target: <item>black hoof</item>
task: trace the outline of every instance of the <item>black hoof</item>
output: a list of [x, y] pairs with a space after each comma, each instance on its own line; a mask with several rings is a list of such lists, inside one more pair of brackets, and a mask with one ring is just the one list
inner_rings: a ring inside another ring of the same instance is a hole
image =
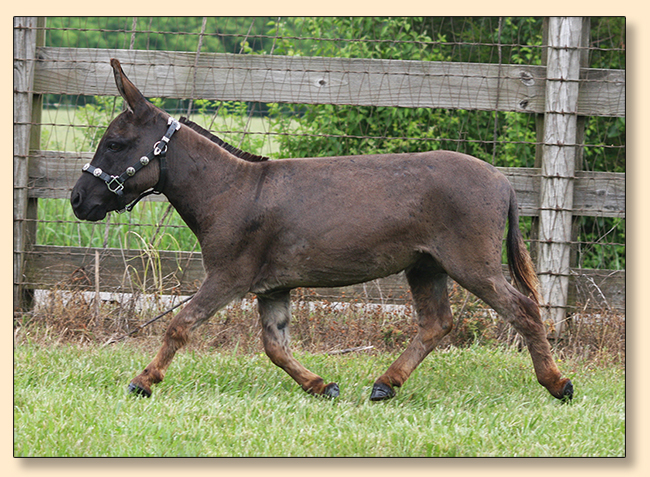
[[571, 381], [568, 381], [565, 385], [562, 395], [562, 397], [560, 398], [563, 402], [567, 402], [572, 400], [574, 389]]
[[340, 393], [339, 386], [335, 383], [329, 383], [325, 388], [323, 392], [323, 396], [330, 398], [338, 398]]
[[386, 400], [394, 397], [395, 393], [393, 389], [389, 386], [385, 384], [381, 383], [375, 383], [372, 390], [370, 398], [371, 401], [377, 401]]
[[149, 391], [133, 383], [130, 383], [127, 389], [129, 393], [137, 396], [146, 397], [148, 398], [151, 397], [151, 391]]

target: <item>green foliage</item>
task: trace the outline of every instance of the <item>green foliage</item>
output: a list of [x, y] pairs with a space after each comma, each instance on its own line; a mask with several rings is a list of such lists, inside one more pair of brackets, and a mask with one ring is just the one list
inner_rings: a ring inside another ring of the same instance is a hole
[[624, 270], [626, 266], [625, 237], [625, 219], [597, 217], [579, 217], [580, 231], [577, 238], [578, 244], [578, 264], [580, 268], [595, 269], [603, 269]]
[[625, 118], [615, 118], [589, 117], [585, 129], [585, 146], [583, 150], [583, 168], [587, 170], [597, 171], [618, 172], [625, 172], [626, 166], [625, 146], [626, 142], [626, 135]]
[[264, 17], [207, 17], [204, 34], [200, 36], [203, 17], [176, 17], [158, 16], [156, 17], [136, 17], [134, 26], [134, 17], [48, 17], [46, 38], [47, 46], [78, 48], [99, 48], [128, 49], [132, 46], [137, 50], [196, 51], [200, 39], [202, 52], [238, 53], [245, 51], [262, 51], [271, 47], [272, 39], [260, 36], [268, 19]]
[[[373, 107], [323, 104], [319, 105], [270, 105], [274, 129], [284, 134], [279, 137], [283, 155], [287, 157], [306, 157], [398, 152], [415, 152], [442, 149], [449, 149], [467, 153], [500, 166], [534, 166], [535, 125], [530, 115], [518, 113], [497, 113], [496, 118], [497, 127], [495, 132], [495, 113], [483, 111], [458, 111], [421, 108]], [[331, 18], [292, 19], [270, 22], [269, 34], [282, 35], [292, 30], [308, 31], [310, 37], [324, 39], [310, 44], [304, 54], [325, 57], [332, 56], [348, 58], [404, 59], [426, 61], [457, 61], [453, 51], [449, 51], [447, 36], [441, 33], [429, 34], [436, 27], [421, 18]], [[542, 42], [538, 30], [531, 43], [509, 46], [509, 53], [517, 62], [538, 61], [540, 48], [533, 46]], [[513, 34], [513, 21], [533, 32], [538, 22], [532, 21], [507, 19], [502, 35]], [[297, 49], [286, 36], [279, 47], [280, 53], [289, 54]], [[515, 41], [512, 37], [500, 41]]]
[[[286, 157], [307, 157], [429, 150], [439, 148], [430, 140], [421, 140], [436, 136], [433, 117], [445, 116], [447, 112], [417, 108], [365, 107], [323, 104], [319, 105], [270, 105], [270, 112], [275, 130], [286, 134], [279, 137], [282, 151]], [[410, 19], [404, 18], [389, 19], [383, 18], [330, 17], [320, 18], [288, 19], [281, 22], [270, 22], [270, 34], [281, 34], [290, 22], [300, 22], [301, 31], [308, 30], [311, 36], [333, 40], [314, 42], [305, 53], [311, 56], [353, 58], [377, 58], [381, 59], [399, 57], [414, 60], [440, 61], [445, 59], [439, 49], [431, 45], [432, 38], [412, 29]], [[279, 49], [286, 54], [292, 50], [286, 37]], [[394, 42], [372, 41], [371, 34], [379, 38], [391, 38]], [[333, 41], [343, 34], [345, 39]]]

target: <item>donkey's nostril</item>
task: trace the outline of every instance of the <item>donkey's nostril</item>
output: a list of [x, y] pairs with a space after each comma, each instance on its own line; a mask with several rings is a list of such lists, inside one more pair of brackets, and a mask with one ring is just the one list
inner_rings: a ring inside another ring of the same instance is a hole
[[82, 201], [81, 193], [77, 191], [73, 191], [71, 198], [71, 204], [73, 208], [75, 208], [79, 207]]

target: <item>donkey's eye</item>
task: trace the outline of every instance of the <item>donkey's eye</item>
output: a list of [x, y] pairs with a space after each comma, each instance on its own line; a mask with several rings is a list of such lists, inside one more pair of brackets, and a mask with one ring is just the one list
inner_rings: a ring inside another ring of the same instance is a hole
[[124, 147], [123, 145], [117, 142], [109, 142], [107, 145], [107, 149], [112, 152], [117, 152], [121, 151]]

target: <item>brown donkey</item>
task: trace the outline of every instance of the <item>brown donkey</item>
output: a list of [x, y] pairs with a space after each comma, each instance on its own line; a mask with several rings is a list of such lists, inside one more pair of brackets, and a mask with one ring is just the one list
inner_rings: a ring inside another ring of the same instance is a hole
[[[150, 397], [152, 384], [161, 382], [176, 351], [186, 343], [190, 332], [231, 301], [250, 293], [257, 295], [264, 349], [269, 357], [309, 393], [334, 397], [340, 393], [336, 383], [328, 383], [301, 365], [289, 350], [290, 290], [297, 287], [328, 287], [351, 285], [405, 271], [412, 293], [420, 329], [408, 347], [375, 383], [370, 398], [376, 400], [389, 399], [453, 326], [447, 288], [448, 276], [491, 306], [524, 337], [532, 358], [538, 381], [557, 399], [571, 399], [574, 390], [569, 379], [562, 377], [554, 362], [539, 311], [536, 277], [518, 227], [518, 210], [514, 191], [506, 178], [493, 167], [473, 157], [453, 152], [439, 151], [423, 153], [335, 157], [269, 161], [234, 149], [185, 119], [183, 125], [147, 101], [125, 75], [118, 60], [111, 60], [117, 87], [129, 107], [111, 122], [90, 164], [86, 166], [72, 192], [71, 203], [77, 218], [96, 221], [153, 191], [163, 193], [200, 240], [206, 277], [192, 301], [170, 321], [161, 349], [150, 364], [130, 383], [129, 391]], [[511, 274], [519, 290], [510, 285], [502, 273], [501, 248], [507, 221], [509, 225], [506, 243]]]

